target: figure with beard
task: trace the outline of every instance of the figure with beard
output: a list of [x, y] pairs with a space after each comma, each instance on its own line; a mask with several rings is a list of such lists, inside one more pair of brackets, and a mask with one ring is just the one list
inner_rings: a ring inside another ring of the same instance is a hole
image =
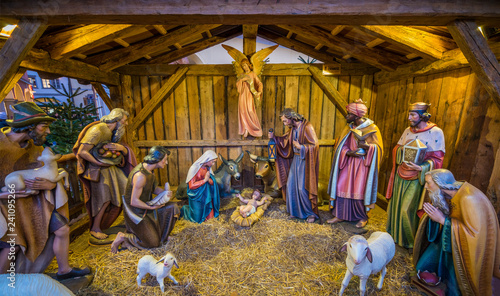
[[[438, 169], [442, 167], [445, 151], [445, 143], [443, 131], [433, 123], [429, 122], [431, 116], [427, 111], [429, 104], [421, 102], [410, 104], [408, 119], [411, 126], [406, 129], [393, 150], [392, 159], [393, 166], [390, 177], [386, 195], [386, 199], [390, 200], [388, 206], [388, 211], [387, 232], [391, 234], [397, 244], [406, 248], [413, 248], [415, 234], [418, 227], [419, 219], [417, 211], [421, 209], [424, 195], [425, 173], [433, 169]], [[426, 152], [422, 163], [418, 165], [412, 162], [403, 162], [403, 146], [414, 139], [418, 139], [427, 146]]]
[[500, 230], [495, 210], [488, 198], [478, 189], [469, 183], [456, 181], [452, 173], [444, 168], [430, 171], [425, 174], [426, 187], [432, 203], [424, 203], [423, 208], [425, 212], [418, 229], [415, 240], [415, 247], [413, 251], [413, 262], [417, 270], [434, 272], [441, 277], [447, 287], [446, 295], [492, 295], [492, 277], [500, 278]]
[[[110, 114], [102, 117], [101, 120], [90, 124], [83, 129], [73, 149], [77, 157], [78, 163], [77, 167], [79, 177], [83, 185], [84, 189], [85, 204], [90, 218], [90, 234], [97, 239], [102, 240], [108, 237], [102, 230], [109, 228], [116, 219], [120, 213], [121, 207], [121, 196], [125, 193], [125, 189], [127, 182], [127, 175], [136, 165], [135, 157], [131, 149], [124, 144], [121, 139], [124, 134], [129, 114], [125, 110], [118, 108], [111, 110]], [[102, 142], [110, 142], [103, 147], [110, 150], [119, 151], [124, 156], [122, 163], [117, 166], [106, 164], [97, 160], [91, 153], [91, 149]]]
[[280, 118], [284, 125], [290, 128], [283, 136], [275, 136], [273, 132], [268, 133], [268, 138], [274, 138], [276, 142], [277, 153], [276, 162], [278, 185], [286, 202], [287, 210], [291, 218], [307, 219], [307, 223], [312, 223], [319, 218], [317, 203], [319, 166], [318, 162], [319, 150], [319, 146], [318, 139], [312, 124], [301, 115], [289, 108], [285, 108], [281, 113]]
[[[377, 197], [377, 189], [378, 173], [382, 156], [383, 147], [381, 134], [378, 128], [373, 121], [365, 117], [367, 110], [366, 105], [360, 100], [347, 105], [347, 111], [346, 120], [348, 124], [341, 133], [335, 151], [328, 189], [328, 193], [331, 199], [330, 204], [334, 217], [326, 222], [329, 223], [337, 223], [345, 220], [350, 221], [358, 221], [356, 227], [361, 228], [365, 226], [368, 220], [367, 212], [374, 207]], [[356, 138], [361, 136], [362, 140]], [[360, 148], [363, 149], [360, 153]]]
[[[36, 190], [38, 194], [27, 195], [25, 191], [0, 192], [0, 273], [5, 273], [15, 263], [15, 273], [42, 273], [50, 263], [55, 255], [58, 265], [57, 279], [65, 279], [82, 276], [90, 273], [89, 268], [79, 269], [70, 267], [68, 260], [69, 243], [68, 208], [68, 198], [62, 182], [53, 183], [43, 178], [37, 178], [33, 180], [25, 180], [26, 188]], [[42, 144], [46, 141], [46, 137], [50, 132], [50, 123], [56, 120], [50, 117], [33, 102], [23, 102], [10, 107], [14, 114], [13, 120], [7, 120], [9, 127], [5, 127], [0, 130], [0, 184], [4, 184], [5, 177], [10, 173], [15, 171], [42, 167], [42, 163], [37, 160], [43, 150]], [[8, 218], [13, 200], [15, 200], [15, 222]], [[15, 244], [15, 262], [10, 262], [11, 258], [10, 250], [13, 240]]]
[[163, 169], [168, 162], [167, 158], [170, 153], [165, 147], [158, 146], [154, 146], [149, 151], [148, 155], [144, 158], [143, 162], [136, 166], [129, 175], [125, 194], [123, 197], [124, 216], [127, 229], [126, 233], [119, 232], [116, 237], [111, 246], [111, 253], [117, 253], [120, 245], [127, 247], [132, 246], [141, 249], [146, 249], [159, 247], [166, 242], [169, 234], [173, 228], [180, 214], [177, 204], [173, 202], [167, 202], [157, 205], [150, 205], [147, 203], [153, 199], [153, 194], [166, 194], [170, 200], [172, 192], [157, 186], [157, 182], [153, 172], [156, 169]]

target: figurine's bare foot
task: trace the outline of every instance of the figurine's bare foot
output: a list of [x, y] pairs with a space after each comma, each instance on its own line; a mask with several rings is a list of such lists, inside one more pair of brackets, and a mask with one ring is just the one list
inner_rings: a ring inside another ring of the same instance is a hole
[[102, 232], [100, 232], [92, 231], [91, 229], [90, 234], [95, 238], [101, 240], [105, 239], [109, 236], [108, 235]]
[[368, 221], [369, 220], [360, 220], [356, 225], [357, 228], [361, 228], [365, 227]]
[[243, 135], [244, 138], [247, 138], [248, 136], [248, 130], [245, 130], [245, 131]]
[[329, 224], [333, 224], [338, 223], [343, 221], [345, 221], [337, 217], [334, 217], [334, 218], [327, 220], [328, 225]]
[[312, 223], [316, 221], [314, 220], [316, 220], [314, 216], [309, 216], [306, 221], [309, 223]]
[[125, 238], [123, 233], [121, 232], [119, 232], [116, 237], [112, 244], [111, 245], [111, 252], [114, 254], [116, 254], [118, 251], [119, 246], [123, 243]]

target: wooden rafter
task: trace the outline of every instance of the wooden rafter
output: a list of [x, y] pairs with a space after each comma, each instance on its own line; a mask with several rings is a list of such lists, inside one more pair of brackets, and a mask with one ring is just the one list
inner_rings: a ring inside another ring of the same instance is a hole
[[322, 73], [318, 68], [310, 66], [308, 69], [311, 73], [314, 80], [327, 96], [332, 103], [336, 106], [338, 111], [343, 115], [347, 115], [346, 106], [347, 106], [347, 102], [338, 91], [331, 83], [329, 80], [324, 77]]
[[107, 84], [108, 85], [119, 85], [119, 74], [114, 72], [109, 72], [101, 71], [96, 67], [80, 61], [70, 59], [63, 61], [58, 61], [50, 58], [49, 54], [42, 50], [32, 49], [28, 56], [21, 62], [20, 66], [35, 71], [41, 71], [68, 77]]
[[215, 36], [196, 43], [191, 44], [186, 46], [182, 48], [168, 53], [154, 58], [146, 62], [146, 64], [167, 64], [183, 58], [200, 51], [206, 49], [224, 42], [239, 35], [239, 31], [238, 33], [225, 37]]
[[[403, 79], [407, 79], [412, 77], [433, 74], [469, 66], [469, 63], [459, 47], [456, 49], [445, 52], [442, 59], [432, 62], [425, 60], [420, 60], [401, 66], [395, 71], [391, 72], [385, 71], [381, 71], [374, 76], [374, 82], [378, 85]], [[497, 58], [500, 59], [500, 43], [490, 43], [489, 47]]]
[[143, 107], [139, 113], [134, 119], [133, 123], [129, 130], [135, 131], [153, 111], [168, 93], [172, 92], [177, 85], [185, 78], [185, 75], [189, 68], [178, 68], [175, 72], [167, 81], [154, 95], [148, 103]]
[[112, 23], [149, 25], [154, 24], [214, 24], [222, 21], [226, 24], [284, 24], [288, 23], [303, 24], [341, 24], [363, 25], [368, 24], [399, 25], [443, 25], [466, 15], [481, 22], [500, 22], [500, 3], [496, 1], [469, 0], [471, 1], [399, 0], [396, 5], [389, 0], [363, 0], [359, 1], [345, 0], [332, 1], [326, 0], [311, 1], [307, 0], [281, 1], [236, 1], [218, 0], [196, 1], [187, 0], [171, 1], [126, 1], [117, 5], [104, 1], [69, 1], [47, 0], [41, 5], [34, 5], [32, 0], [0, 1], [0, 18], [5, 17], [21, 19], [37, 17], [46, 20], [51, 24], [93, 24]]
[[449, 24], [448, 29], [469, 63], [472, 69], [476, 74], [478, 79], [500, 108], [500, 66], [496, 57], [489, 47], [487, 41], [481, 33], [477, 25], [474, 21], [462, 20], [457, 20]]
[[[72, 34], [66, 38], [43, 49], [48, 51], [53, 59], [57, 60], [69, 58], [78, 54], [83, 53], [91, 49], [102, 45], [127, 35], [142, 31], [144, 29], [138, 26], [124, 25], [91, 25], [80, 28], [71, 31]], [[68, 32], [64, 32], [63, 35], [67, 35]]]
[[87, 59], [86, 62], [96, 65], [99, 65], [99, 68], [105, 72], [135, 61], [147, 55], [160, 53], [168, 50], [168, 47], [173, 45], [182, 39], [194, 34], [200, 34], [207, 30], [213, 29], [221, 25], [200, 25], [198, 26], [186, 26], [170, 33], [166, 35], [164, 35], [131, 45], [128, 47], [104, 53]]
[[0, 101], [2, 101], [6, 95], [17, 81], [13, 82], [16, 78], [19, 79], [19, 68], [23, 59], [27, 56], [32, 48], [45, 30], [46, 26], [40, 21], [23, 20], [18, 23], [17, 27], [0, 51]]
[[94, 81], [92, 84], [97, 93], [101, 98], [108, 108], [109, 110], [113, 110], [111, 109], [115, 108], [115, 105], [109, 96], [108, 96], [103, 87], [100, 83], [96, 83]]
[[327, 53], [320, 51], [316, 50], [312, 47], [308, 45], [295, 40], [280, 36], [267, 30], [259, 30], [259, 36], [263, 38], [276, 43], [282, 46], [305, 54], [313, 58], [325, 63], [329, 63], [336, 62], [336, 58]]
[[409, 27], [399, 26], [360, 26], [359, 28], [363, 31], [378, 38], [397, 45], [424, 58], [432, 60], [440, 59], [444, 52], [448, 50], [448, 39], [443, 37]]
[[307, 36], [314, 36], [314, 40], [315, 40], [336, 51], [344, 53], [342, 56], [349, 55], [363, 62], [388, 71], [394, 70], [401, 64], [408, 61], [404, 60], [397, 56], [384, 51], [366, 47], [364, 44], [354, 45], [354, 42], [346, 38], [339, 36], [333, 36], [328, 32], [322, 30], [312, 26], [280, 25], [279, 27], [293, 32], [300, 35]]

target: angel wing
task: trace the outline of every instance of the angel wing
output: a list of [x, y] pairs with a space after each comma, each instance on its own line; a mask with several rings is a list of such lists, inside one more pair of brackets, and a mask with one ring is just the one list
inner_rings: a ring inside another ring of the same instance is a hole
[[247, 57], [241, 52], [237, 49], [227, 45], [222, 44], [222, 46], [229, 54], [235, 61], [233, 61], [233, 67], [236, 74], [238, 76], [242, 75], [244, 72], [242, 68], [240, 63], [243, 59], [247, 59]]
[[279, 45], [275, 45], [267, 48], [264, 48], [253, 54], [250, 60], [253, 66], [253, 71], [256, 75], [260, 76], [261, 73], [265, 64], [265, 60], [267, 56], [271, 54], [278, 46]]

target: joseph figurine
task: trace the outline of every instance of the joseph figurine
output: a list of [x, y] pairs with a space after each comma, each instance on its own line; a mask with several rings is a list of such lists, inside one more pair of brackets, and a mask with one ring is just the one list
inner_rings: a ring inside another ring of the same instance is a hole
[[275, 136], [273, 132], [269, 132], [268, 136], [275, 139], [277, 151], [276, 163], [278, 184], [282, 191], [282, 194], [286, 202], [287, 210], [291, 218], [307, 219], [307, 222], [312, 223], [319, 218], [317, 203], [319, 166], [318, 162], [319, 148], [318, 138], [312, 125], [301, 115], [289, 108], [285, 108], [281, 113], [280, 118], [284, 125], [290, 129], [282, 136]]

